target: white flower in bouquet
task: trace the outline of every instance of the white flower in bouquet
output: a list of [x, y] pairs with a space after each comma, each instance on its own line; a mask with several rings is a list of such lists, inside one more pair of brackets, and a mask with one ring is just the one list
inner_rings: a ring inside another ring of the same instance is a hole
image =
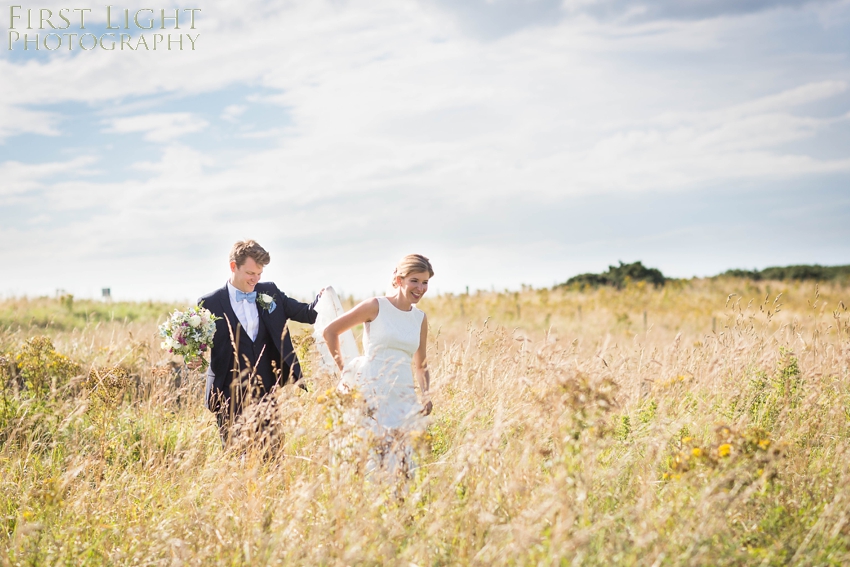
[[215, 321], [222, 318], [213, 315], [209, 310], [199, 305], [191, 307], [186, 312], [176, 311], [159, 327], [160, 336], [164, 338], [161, 344], [162, 348], [174, 354], [182, 355], [186, 363], [199, 358], [202, 362], [202, 369], [206, 369], [208, 364], [204, 356], [211, 347], [216, 328]]

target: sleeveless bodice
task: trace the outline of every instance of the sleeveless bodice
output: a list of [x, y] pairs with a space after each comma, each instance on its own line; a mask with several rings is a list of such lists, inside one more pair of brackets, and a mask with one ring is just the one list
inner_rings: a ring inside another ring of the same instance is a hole
[[377, 317], [371, 322], [367, 322], [364, 326], [363, 344], [365, 356], [369, 359], [381, 358], [406, 357], [409, 362], [415, 352], [419, 348], [421, 328], [424, 313], [414, 306], [410, 311], [403, 311], [397, 308], [385, 297], [378, 297], [379, 312]]
[[358, 389], [371, 407], [373, 424], [379, 428], [406, 429], [419, 427], [421, 406], [418, 402], [414, 387], [414, 377], [411, 366], [413, 356], [419, 346], [424, 313], [414, 306], [410, 311], [400, 311], [385, 297], [378, 297], [379, 311], [374, 320], [365, 324], [363, 339], [364, 354], [350, 361], [345, 367], [340, 385], [343, 390]]

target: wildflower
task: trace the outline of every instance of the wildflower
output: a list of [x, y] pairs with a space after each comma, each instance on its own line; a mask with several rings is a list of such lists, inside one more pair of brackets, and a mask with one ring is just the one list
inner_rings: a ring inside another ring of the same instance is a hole
[[771, 442], [769, 439], [763, 439], [758, 442], [759, 447], [763, 450], [767, 450]]
[[731, 451], [731, 444], [727, 443], [723, 444], [718, 447], [718, 453], [720, 457], [725, 457], [730, 455]]
[[694, 457], [698, 457], [702, 456], [702, 449], [698, 447], [694, 447], [692, 450], [692, 454]]

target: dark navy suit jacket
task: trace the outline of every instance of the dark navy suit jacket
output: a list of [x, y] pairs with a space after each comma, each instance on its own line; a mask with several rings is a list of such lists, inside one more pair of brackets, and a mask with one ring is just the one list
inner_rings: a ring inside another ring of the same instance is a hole
[[[240, 323], [231, 305], [226, 283], [223, 287], [200, 298], [198, 302], [222, 319], [216, 321], [216, 329], [210, 355], [210, 366], [215, 376], [214, 382], [207, 384], [206, 405], [212, 411], [218, 411], [219, 405], [214, 400], [224, 399], [229, 400], [234, 377], [238, 375], [240, 365], [235, 365], [235, 354], [231, 334], [237, 345], [253, 344]], [[277, 352], [271, 352], [268, 356], [281, 357], [275, 361], [277, 368], [283, 370], [282, 383], [297, 383], [302, 377], [301, 367], [285, 325], [289, 319], [303, 323], [314, 324], [318, 313], [314, 309], [319, 297], [309, 304], [303, 303], [287, 296], [272, 282], [258, 282], [254, 289], [257, 293], [271, 295], [277, 307], [271, 312], [254, 304], [259, 311], [260, 325], [264, 325], [270, 339], [270, 344]], [[275, 376], [261, 376], [265, 384], [278, 382]], [[240, 360], [249, 349], [240, 347]]]

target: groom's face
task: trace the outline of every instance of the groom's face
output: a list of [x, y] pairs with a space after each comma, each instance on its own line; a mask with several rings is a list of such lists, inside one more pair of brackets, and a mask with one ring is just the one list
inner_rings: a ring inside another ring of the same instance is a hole
[[263, 271], [263, 267], [255, 262], [250, 256], [240, 267], [234, 262], [230, 263], [232, 273], [231, 282], [233, 286], [241, 291], [248, 293], [252, 292], [260, 279]]

